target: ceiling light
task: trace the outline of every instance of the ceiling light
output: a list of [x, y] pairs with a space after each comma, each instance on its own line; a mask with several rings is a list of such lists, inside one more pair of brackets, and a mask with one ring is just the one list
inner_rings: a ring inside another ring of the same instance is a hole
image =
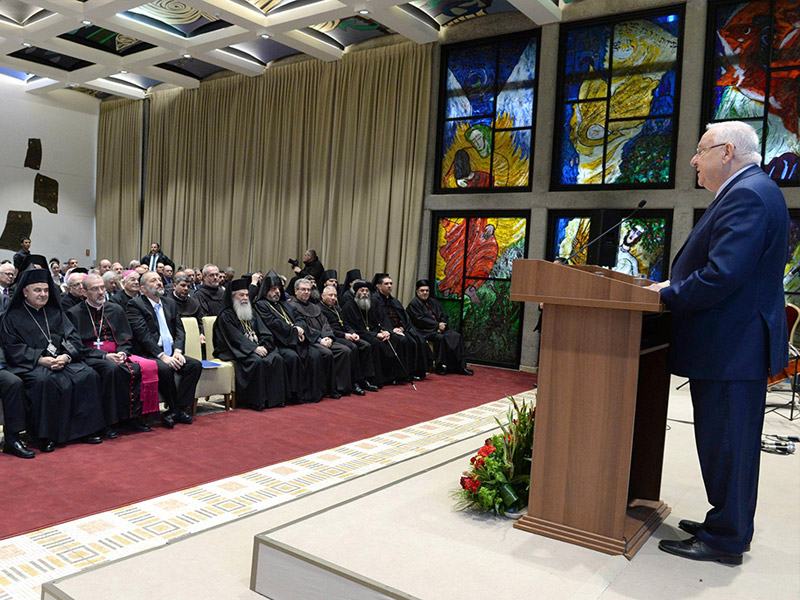
[[183, 58], [186, 59], [190, 59], [192, 58], [190, 54], [186, 53], [188, 54], [183, 54]]
[[27, 42], [22, 42], [22, 46], [25, 47], [30, 47], [32, 46], [31, 43]]
[[368, 15], [369, 13], [369, 11], [364, 9], [358, 11], [360, 15]]
[[260, 38], [267, 40], [265, 39], [270, 39], [270, 36], [267, 34], [261, 34]]
[[81, 22], [83, 26], [88, 26], [92, 24], [92, 22], [88, 20], [82, 20]]

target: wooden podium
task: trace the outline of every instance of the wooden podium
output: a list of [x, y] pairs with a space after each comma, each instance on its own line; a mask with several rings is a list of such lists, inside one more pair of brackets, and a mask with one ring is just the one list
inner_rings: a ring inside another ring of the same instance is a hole
[[541, 336], [537, 399], [528, 514], [519, 519], [514, 527], [610, 554], [623, 554], [630, 559], [671, 510], [659, 499], [669, 390], [667, 363], [670, 314], [664, 313], [658, 293], [635, 285], [633, 277], [595, 266], [565, 266], [538, 260], [514, 260], [510, 299], [517, 301], [544, 303]]

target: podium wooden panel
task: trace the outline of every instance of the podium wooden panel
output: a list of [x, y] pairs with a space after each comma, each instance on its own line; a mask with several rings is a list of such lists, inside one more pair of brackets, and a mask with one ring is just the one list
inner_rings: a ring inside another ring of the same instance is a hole
[[514, 527], [612, 554], [623, 554], [630, 559], [669, 513], [669, 508], [659, 499], [669, 384], [667, 365], [668, 337], [668, 315], [663, 313], [658, 293], [635, 285], [632, 277], [595, 266], [564, 266], [538, 260], [514, 260], [511, 300], [544, 303], [541, 334], [537, 401], [528, 514], [517, 521]]

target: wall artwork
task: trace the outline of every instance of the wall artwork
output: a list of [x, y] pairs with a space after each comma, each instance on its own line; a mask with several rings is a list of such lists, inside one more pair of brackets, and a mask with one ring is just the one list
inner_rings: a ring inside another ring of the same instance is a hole
[[555, 232], [552, 258], [569, 258], [568, 264], [587, 265], [588, 249], [582, 247], [590, 242], [591, 217], [560, 217], [555, 220]]
[[37, 138], [29, 138], [25, 161], [24, 163], [24, 167], [36, 170], [40, 169], [42, 156], [42, 147], [41, 140]]
[[615, 264], [613, 270], [634, 276], [642, 276], [653, 281], [662, 281], [664, 273], [664, 259], [666, 218], [632, 218], [621, 223]]
[[437, 216], [433, 260], [433, 293], [448, 313], [451, 327], [463, 335], [467, 361], [518, 368], [520, 358], [522, 315], [522, 304], [510, 300], [510, 283], [513, 259], [525, 257], [527, 247], [528, 213], [514, 215], [486, 216], [455, 215]]
[[677, 123], [683, 8], [678, 7], [671, 10], [616, 17], [598, 24], [576, 23], [562, 26], [561, 33], [559, 98], [560, 120], [557, 124], [551, 187], [558, 190], [587, 185], [625, 187], [667, 187], [672, 186]]
[[762, 167], [775, 180], [782, 184], [800, 185], [800, 125], [798, 105], [800, 94], [800, 4], [797, 0], [757, 0], [746, 2], [732, 2], [728, 0], [710, 3], [709, 14], [708, 62], [706, 81], [706, 121], [745, 120], [755, 128], [762, 140]]
[[784, 291], [787, 295], [787, 301], [791, 302], [796, 305], [800, 303], [800, 210], [792, 209], [790, 212], [790, 231], [788, 245], [788, 256], [789, 258], [784, 270], [784, 279], [783, 281]]
[[440, 91], [440, 105], [437, 192], [464, 192], [530, 189], [538, 51], [538, 31], [523, 34], [443, 48], [442, 87]]
[[0, 237], [0, 248], [14, 252], [20, 250], [20, 240], [26, 237], [30, 238], [32, 230], [32, 217], [30, 211], [16, 211], [10, 210], [7, 214], [5, 226]]
[[37, 172], [34, 183], [34, 203], [47, 209], [51, 213], [58, 214], [58, 192], [59, 188], [58, 181], [52, 178], [45, 176]]

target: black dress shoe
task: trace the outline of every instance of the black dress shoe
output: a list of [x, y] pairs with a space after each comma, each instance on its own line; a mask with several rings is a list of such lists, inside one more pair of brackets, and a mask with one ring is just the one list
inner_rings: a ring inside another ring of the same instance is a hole
[[742, 565], [742, 554], [731, 554], [712, 548], [697, 538], [692, 537], [686, 540], [663, 540], [659, 542], [659, 549], [665, 552], [692, 560], [701, 561], [716, 561], [728, 565]]
[[416, 375], [412, 375], [410, 378], [411, 381], [416, 382], [421, 381], [422, 379], [422, 378]]
[[98, 435], [94, 434], [90, 434], [90, 435], [85, 436], [82, 441], [85, 443], [90, 444], [101, 444], [102, 442], [102, 438]]
[[438, 365], [435, 370], [435, 374], [442, 376], [446, 375], [447, 374], [447, 370], [446, 369], [443, 365]]
[[328, 394], [325, 396], [331, 399], [340, 399], [342, 395], [337, 392], [332, 392]]
[[473, 370], [468, 368], [464, 368], [461, 372], [462, 376], [463, 375], [471, 376], [474, 375], [474, 371]]
[[[702, 529], [703, 525], [702, 523], [686, 519], [679, 521], [678, 527], [682, 530], [688, 533], [693, 536], [696, 536], [698, 532]], [[749, 552], [751, 549], [750, 543], [747, 543], [744, 548], [744, 552]]]
[[379, 391], [379, 387], [368, 382], [364, 382], [364, 384], [360, 387], [365, 390], [371, 392], [375, 392]]
[[184, 411], [180, 410], [175, 412], [173, 418], [176, 423], [187, 424], [192, 424], [193, 418]]
[[17, 457], [27, 459], [31, 459], [35, 457], [35, 453], [26, 446], [20, 439], [10, 444], [5, 442], [3, 449], [3, 453], [10, 454]]
[[111, 427], [106, 427], [98, 433], [99, 436], [106, 439], [116, 439], [118, 436], [117, 432]]
[[40, 452], [47, 453], [55, 451], [55, 442], [51, 440], [47, 439], [41, 439], [39, 442]]
[[136, 420], [130, 420], [122, 424], [127, 428], [133, 431], [138, 432], [149, 432], [153, 430], [146, 424]]
[[367, 394], [366, 393], [358, 384], [354, 384], [353, 386], [352, 393], [358, 396], [364, 396]]
[[162, 418], [165, 426], [170, 429], [174, 428], [175, 424], [175, 414], [171, 412], [167, 412], [162, 415]]

